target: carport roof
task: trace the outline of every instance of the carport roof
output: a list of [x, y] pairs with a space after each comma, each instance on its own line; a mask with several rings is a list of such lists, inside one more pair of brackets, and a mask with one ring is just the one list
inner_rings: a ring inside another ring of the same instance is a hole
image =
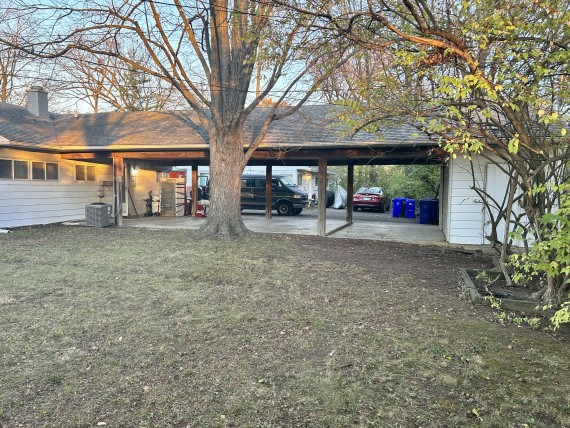
[[[207, 128], [193, 111], [113, 112], [75, 115], [69, 114], [50, 114], [50, 120], [42, 119], [29, 113], [21, 107], [0, 103], [0, 146], [61, 153], [63, 158], [108, 163], [113, 156], [128, 159], [145, 159], [153, 162], [158, 166], [180, 165], [184, 163], [207, 165], [209, 161], [209, 149]], [[442, 161], [445, 157], [435, 141], [408, 124], [394, 122], [383, 127], [378, 135], [362, 132], [350, 135], [348, 127], [335, 120], [335, 105], [306, 105], [291, 115], [272, 123], [263, 141], [250, 160], [250, 164], [261, 164], [316, 165], [319, 156], [326, 156], [330, 165], [351, 163], [358, 164], [429, 163]], [[257, 108], [246, 120], [244, 132], [244, 149], [260, 129], [270, 108]]]
[[[62, 151], [124, 150], [133, 149], [139, 150], [188, 149], [205, 149], [209, 148], [207, 129], [194, 112], [185, 111], [131, 112], [114, 112], [74, 115], [50, 114], [50, 120], [41, 119], [31, 114], [23, 107], [0, 103], [0, 136], [12, 144]], [[335, 107], [328, 105], [307, 105], [288, 117], [273, 122], [261, 146], [268, 148], [298, 147], [303, 148], [382, 146], [435, 146], [435, 142], [410, 125], [394, 123], [384, 127], [379, 135], [361, 132], [349, 137], [348, 128], [337, 122], [333, 115]], [[246, 121], [244, 140], [249, 141], [251, 136], [259, 131], [269, 108], [257, 108]]]

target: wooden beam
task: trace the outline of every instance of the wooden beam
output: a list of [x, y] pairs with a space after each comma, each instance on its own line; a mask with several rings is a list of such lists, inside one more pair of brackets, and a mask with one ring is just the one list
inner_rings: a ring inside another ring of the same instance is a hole
[[327, 173], [327, 160], [324, 156], [319, 157], [318, 170], [318, 225], [317, 229], [318, 235], [323, 237], [326, 236], [326, 204], [327, 200], [326, 195], [327, 179], [326, 181]]
[[353, 206], [354, 184], [354, 165], [349, 164], [347, 168], [347, 190], [346, 219], [347, 223], [353, 223]]
[[122, 194], [124, 182], [124, 166], [123, 159], [119, 157], [113, 157], [113, 178], [114, 200], [114, 206], [115, 226], [119, 227], [123, 225], [122, 210]]
[[[334, 166], [346, 166], [349, 162], [355, 165], [429, 165], [440, 164], [444, 162], [445, 158], [433, 158], [427, 159], [420, 156], [415, 156], [411, 157], [404, 157], [388, 159], [386, 158], [381, 159], [368, 157], [369, 158], [361, 158], [331, 159], [327, 157], [327, 167]], [[318, 166], [318, 159], [308, 158], [291, 159], [250, 159], [248, 165], [264, 166], [269, 164], [275, 166]], [[175, 164], [179, 165], [180, 161]]]
[[191, 170], [191, 184], [192, 188], [191, 192], [192, 204], [192, 216], [196, 216], [198, 201], [198, 165], [193, 163]]
[[61, 159], [70, 160], [84, 160], [103, 159], [107, 159], [111, 158], [111, 152], [90, 152], [88, 153], [61, 153]]
[[272, 213], [272, 166], [267, 164], [266, 169], [266, 187], [265, 210], [265, 219], [271, 219]]
[[160, 151], [122, 152], [117, 152], [113, 153], [113, 157], [119, 157], [127, 159], [147, 159], [151, 160], [154, 159], [158, 160], [167, 159], [209, 159], [209, 151], [203, 150], [198, 151]]
[[347, 227], [352, 225], [352, 223], [345, 223], [345, 224], [338, 227], [326, 233], [326, 236], [329, 236]]
[[[268, 165], [277, 165], [285, 163], [289, 165], [317, 165], [320, 157], [324, 155], [327, 159], [327, 165], [346, 165], [348, 161], [353, 164], [368, 164], [372, 165], [395, 164], [411, 164], [440, 163], [444, 160], [446, 155], [441, 148], [430, 146], [401, 146], [377, 147], [313, 148], [302, 148], [276, 149], [260, 148], [254, 152], [249, 164]], [[94, 161], [118, 157], [126, 159], [143, 159], [156, 162], [161, 161], [166, 162], [170, 165], [178, 165], [187, 160], [189, 164], [196, 162], [204, 162], [204, 165], [208, 164], [210, 154], [208, 150], [201, 150], [165, 151], [120, 151], [112, 153], [110, 151], [66, 153], [61, 154], [62, 159]]]
[[322, 156], [326, 156], [327, 160], [340, 159], [346, 160], [353, 159], [376, 159], [380, 160], [405, 158], [410, 159], [430, 157], [434, 157], [439, 154], [432, 146], [407, 146], [395, 147], [372, 147], [350, 148], [326, 149], [311, 149], [283, 150], [259, 149], [254, 152], [252, 156], [252, 160], [271, 159], [310, 159], [317, 160]]

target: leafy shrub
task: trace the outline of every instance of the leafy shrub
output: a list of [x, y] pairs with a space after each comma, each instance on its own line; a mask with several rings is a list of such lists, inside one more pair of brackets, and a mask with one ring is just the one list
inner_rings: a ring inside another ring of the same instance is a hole
[[[560, 205], [553, 213], [544, 214], [539, 220], [539, 229], [537, 234], [540, 238], [525, 254], [515, 254], [510, 257], [510, 262], [514, 272], [512, 279], [516, 283], [520, 284], [533, 280], [538, 280], [543, 283], [550, 301], [547, 303], [553, 303], [561, 307], [551, 319], [552, 324], [556, 328], [565, 323], [570, 322], [570, 195], [570, 183], [566, 183], [553, 189], [559, 191], [561, 196]], [[533, 191], [543, 191], [541, 188]]]

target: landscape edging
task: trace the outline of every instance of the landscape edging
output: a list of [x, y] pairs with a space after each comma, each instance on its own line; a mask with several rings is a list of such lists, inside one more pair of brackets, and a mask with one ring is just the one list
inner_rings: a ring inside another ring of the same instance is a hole
[[[498, 275], [502, 275], [502, 273], [496, 270], [485, 270], [460, 268], [460, 273], [463, 280], [464, 286], [469, 295], [470, 299], [473, 303], [481, 304], [489, 306], [491, 302], [483, 297], [479, 292], [472, 280], [470, 275], [476, 275], [481, 272], [485, 272], [491, 276], [495, 277]], [[521, 300], [517, 300], [505, 298], [496, 298], [503, 309], [508, 309], [514, 311], [518, 311], [550, 317], [556, 312], [552, 309], [542, 310], [540, 303]]]

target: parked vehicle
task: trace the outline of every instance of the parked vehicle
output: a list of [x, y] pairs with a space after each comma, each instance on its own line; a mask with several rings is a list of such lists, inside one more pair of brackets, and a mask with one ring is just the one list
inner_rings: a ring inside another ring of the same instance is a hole
[[[326, 208], [330, 207], [334, 204], [335, 200], [335, 196], [334, 192], [330, 190], [326, 190]], [[313, 195], [312, 199], [318, 204], [318, 192], [314, 192]]]
[[[275, 209], [279, 215], [299, 215], [308, 203], [308, 195], [290, 180], [289, 176], [274, 176], [272, 179], [272, 209]], [[266, 189], [266, 177], [263, 175], [242, 175], [241, 205], [242, 209], [265, 209]]]
[[364, 209], [376, 210], [382, 212], [388, 209], [390, 204], [388, 198], [380, 187], [362, 187], [353, 195], [353, 210]]
[[327, 198], [326, 207], [328, 208], [332, 206], [334, 204], [335, 200], [335, 196], [334, 192], [330, 191], [331, 190], [326, 190], [326, 194]]

